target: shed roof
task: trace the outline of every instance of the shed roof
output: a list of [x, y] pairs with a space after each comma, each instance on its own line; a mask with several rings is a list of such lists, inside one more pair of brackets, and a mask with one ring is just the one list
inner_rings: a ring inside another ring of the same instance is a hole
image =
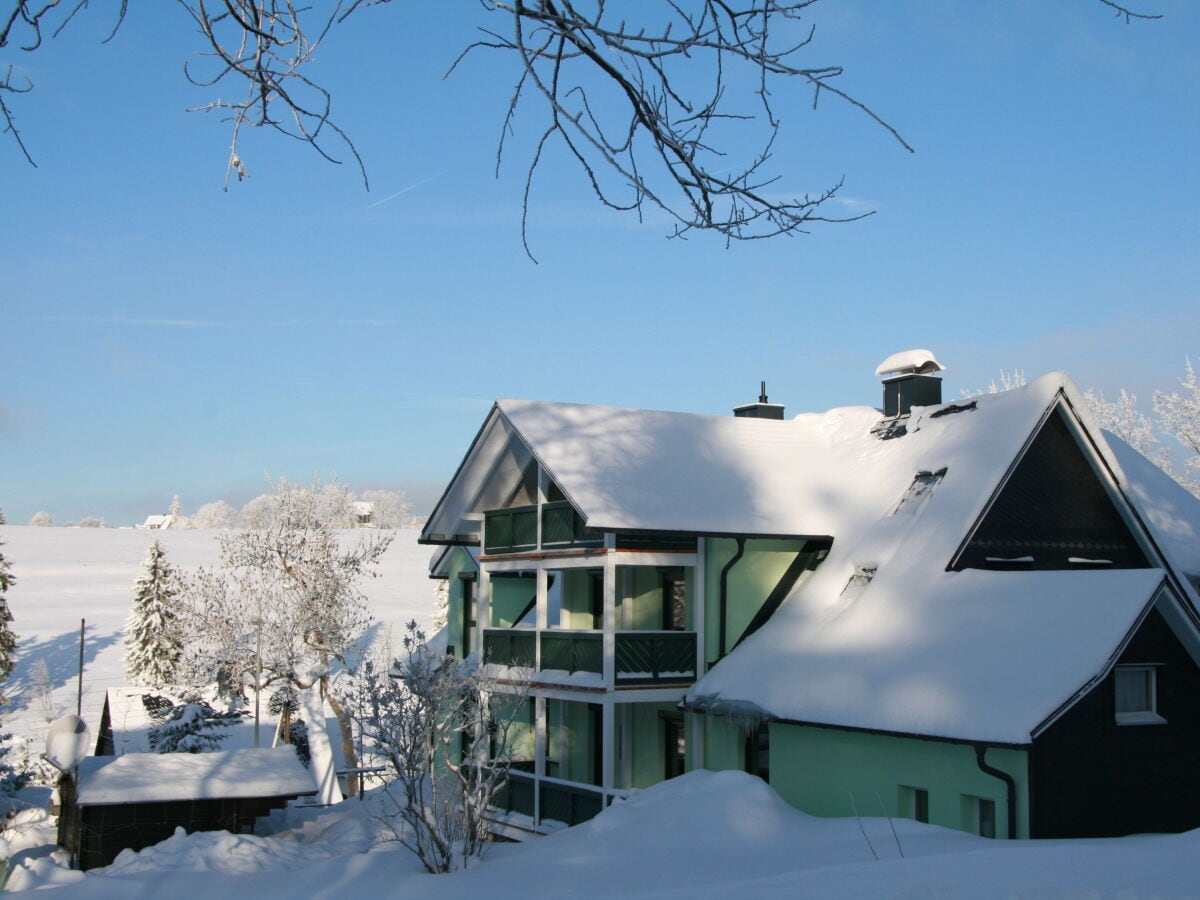
[[80, 764], [77, 803], [82, 806], [213, 799], [234, 799], [297, 796], [314, 793], [316, 789], [311, 775], [299, 761], [292, 745], [273, 748], [252, 748], [203, 753], [128, 753], [119, 757], [88, 757]]

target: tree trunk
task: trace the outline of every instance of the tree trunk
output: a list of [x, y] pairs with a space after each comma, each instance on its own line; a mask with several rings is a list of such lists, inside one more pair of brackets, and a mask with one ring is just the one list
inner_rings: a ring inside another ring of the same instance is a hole
[[[344, 758], [348, 769], [353, 770], [358, 768], [358, 759], [354, 744], [352, 722], [348, 713], [332, 692], [327, 674], [323, 675], [321, 679], [323, 693], [338, 722]], [[346, 780], [346, 789], [345, 793], [347, 798], [355, 796], [358, 791], [358, 777], [356, 773], [348, 776]]]

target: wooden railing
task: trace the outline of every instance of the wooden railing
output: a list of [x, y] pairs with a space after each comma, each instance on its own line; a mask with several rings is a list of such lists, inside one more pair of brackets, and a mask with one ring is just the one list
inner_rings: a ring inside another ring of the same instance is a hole
[[[485, 511], [484, 549], [486, 554], [500, 554], [526, 552], [537, 549], [537, 525], [538, 507], [533, 505]], [[603, 545], [603, 535], [586, 527], [582, 518], [567, 500], [542, 504], [541, 508], [542, 526], [542, 548], [560, 550], [578, 547], [598, 547]]]
[[615, 676], [618, 685], [625, 684], [691, 683], [696, 680], [696, 636], [695, 632], [673, 631], [644, 632], [640, 631], [622, 631], [615, 635]]

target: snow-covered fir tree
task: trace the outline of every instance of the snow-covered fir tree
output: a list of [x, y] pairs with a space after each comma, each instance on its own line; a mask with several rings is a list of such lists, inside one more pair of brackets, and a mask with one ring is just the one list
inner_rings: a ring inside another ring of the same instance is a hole
[[126, 655], [125, 660], [126, 672], [130, 683], [159, 687], [174, 683], [183, 652], [183, 643], [174, 568], [166, 561], [162, 545], [156, 540], [150, 545], [141, 575], [136, 582], [133, 603], [125, 628]]
[[170, 705], [151, 715], [160, 721], [149, 730], [148, 738], [151, 749], [161, 753], [183, 752], [196, 753], [216, 751], [228, 735], [220, 731], [240, 721], [245, 713], [239, 710], [219, 711], [204, 699], [174, 705]]
[[[16, 579], [11, 573], [11, 568], [3, 553], [3, 541], [0, 541], [0, 682], [6, 681], [13, 669], [16, 638], [10, 626], [13, 619], [6, 596], [9, 588], [14, 584]], [[7, 701], [0, 687], [0, 704]]]

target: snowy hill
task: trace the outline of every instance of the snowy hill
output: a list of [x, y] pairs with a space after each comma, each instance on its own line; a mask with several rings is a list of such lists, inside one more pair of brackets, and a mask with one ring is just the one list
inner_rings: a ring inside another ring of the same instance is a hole
[[[147, 548], [156, 539], [163, 544], [169, 564], [184, 571], [218, 563], [217, 531], [154, 530], [5, 526], [0, 534], [16, 583], [8, 595], [18, 641], [16, 667], [4, 689], [13, 704], [3, 711], [3, 726], [14, 735], [14, 743], [32, 739], [35, 754], [41, 751], [47, 720], [76, 708], [80, 620], [86, 619], [82, 715], [96, 733], [106, 689], [124, 684], [122, 632]], [[381, 563], [380, 577], [362, 582], [375, 620], [364, 640], [372, 644], [388, 640], [389, 631], [399, 636], [409, 619], [428, 624], [433, 612], [434, 584], [428, 577], [429, 549], [416, 544], [417, 530], [400, 530]], [[52, 693], [49, 703], [35, 683], [36, 663], [44, 661]], [[346, 540], [354, 540], [362, 532], [348, 532]]]

